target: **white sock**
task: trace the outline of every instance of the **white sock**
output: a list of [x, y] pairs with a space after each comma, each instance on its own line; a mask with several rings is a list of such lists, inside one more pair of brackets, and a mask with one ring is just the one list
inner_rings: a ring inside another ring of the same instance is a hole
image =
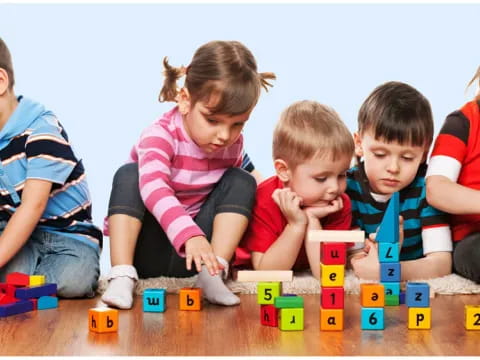
[[135, 268], [131, 265], [118, 265], [111, 268], [111, 270], [107, 278], [109, 283], [107, 288], [101, 299], [105, 303], [110, 306], [122, 309], [130, 309], [133, 304], [133, 293], [135, 284], [138, 279], [138, 276]]
[[240, 298], [234, 295], [231, 291], [223, 282], [222, 275], [226, 276], [228, 273], [228, 262], [224, 259], [218, 256], [217, 259], [225, 268], [220, 274], [212, 276], [205, 265], [202, 265], [202, 269], [198, 276], [195, 286], [196, 287], [202, 288], [203, 297], [207, 299], [211, 303], [222, 305], [236, 305], [240, 303]]

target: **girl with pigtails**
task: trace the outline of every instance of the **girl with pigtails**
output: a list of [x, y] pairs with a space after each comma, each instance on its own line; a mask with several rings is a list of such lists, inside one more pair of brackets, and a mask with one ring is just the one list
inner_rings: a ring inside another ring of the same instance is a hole
[[[174, 68], [164, 58], [165, 80], [158, 100], [176, 102], [176, 106], [144, 130], [139, 140], [130, 152], [130, 161], [118, 169], [114, 177], [109, 205], [107, 222], [110, 241], [111, 268], [108, 278], [109, 284], [101, 300], [109, 305], [123, 309], [132, 308], [134, 287], [137, 279], [162, 276], [171, 277], [188, 277], [198, 274], [195, 286], [203, 289], [202, 294], [209, 302], [224, 305], [234, 305], [241, 302], [224, 283], [233, 254], [247, 226], [254, 200], [256, 188], [255, 178], [241, 168], [244, 157], [242, 130], [258, 100], [262, 88], [268, 91], [269, 79], [275, 79], [274, 73], [259, 73], [254, 55], [242, 44], [235, 41], [212, 41], [200, 47], [187, 67]], [[177, 89], [177, 80], [184, 75], [185, 79], [183, 88]]]

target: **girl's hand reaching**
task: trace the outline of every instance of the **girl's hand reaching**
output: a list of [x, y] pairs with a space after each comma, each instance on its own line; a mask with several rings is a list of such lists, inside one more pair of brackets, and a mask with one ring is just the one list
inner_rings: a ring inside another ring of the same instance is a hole
[[185, 245], [186, 259], [186, 266], [187, 270], [191, 270], [192, 266], [192, 261], [195, 262], [195, 265], [198, 272], [200, 272], [203, 264], [206, 266], [209, 272], [212, 276], [218, 274], [220, 270], [223, 270], [223, 266], [218, 262], [216, 257], [210, 244], [207, 239], [203, 236], [195, 236], [186, 241]]

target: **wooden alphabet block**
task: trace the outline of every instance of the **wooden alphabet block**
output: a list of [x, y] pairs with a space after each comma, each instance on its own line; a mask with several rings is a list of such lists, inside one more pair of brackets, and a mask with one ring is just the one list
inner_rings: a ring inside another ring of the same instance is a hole
[[274, 298], [274, 306], [277, 308], [304, 308], [304, 301], [303, 297], [297, 296], [278, 296]]
[[279, 323], [278, 325], [281, 331], [287, 331], [304, 330], [304, 308], [280, 308]]
[[279, 309], [272, 305], [261, 305], [260, 308], [260, 316], [261, 324], [266, 326], [277, 327], [278, 327], [278, 325]]
[[385, 306], [396, 306], [400, 305], [400, 299], [399, 295], [385, 295]]
[[166, 289], [145, 289], [143, 293], [143, 312], [164, 312], [166, 308]]
[[9, 284], [16, 286], [29, 286], [30, 280], [29, 275], [22, 273], [18, 272], [15, 272], [7, 274], [6, 279], [6, 283]]
[[384, 286], [385, 291], [385, 295], [397, 295], [397, 297], [400, 293], [400, 283], [398, 282], [386, 282], [381, 284]]
[[50, 309], [54, 308], [58, 308], [58, 298], [55, 296], [42, 296], [38, 298], [37, 305], [37, 309], [40, 310]]
[[383, 284], [360, 284], [360, 302], [362, 307], [379, 308], [385, 306], [385, 292]]
[[29, 300], [19, 300], [18, 302], [2, 305], [0, 305], [0, 318], [27, 312], [32, 311], [34, 308], [33, 302]]
[[380, 242], [378, 247], [378, 252], [379, 260], [381, 263], [394, 262], [399, 262], [399, 256], [400, 250], [399, 243]]
[[400, 263], [380, 263], [380, 279], [382, 283], [385, 282], [400, 282], [401, 280], [401, 267]]
[[321, 292], [321, 307], [325, 309], [344, 309], [344, 287], [322, 287]]
[[13, 303], [19, 301], [16, 298], [6, 294], [1, 294], [0, 292], [0, 305], [4, 305]]
[[371, 308], [361, 307], [361, 330], [384, 330], [384, 308]]
[[408, 307], [408, 329], [431, 329], [431, 307]]
[[202, 309], [202, 288], [182, 288], [179, 292], [179, 306], [180, 310], [189, 310], [198, 311]]
[[344, 265], [346, 262], [346, 243], [329, 243], [321, 242], [321, 263], [325, 265]]
[[465, 305], [465, 328], [468, 330], [480, 330], [480, 305]]
[[409, 307], [430, 307], [430, 286], [426, 283], [407, 282], [406, 287], [406, 305]]
[[328, 265], [320, 264], [321, 270], [321, 287], [343, 287], [344, 283], [344, 265]]
[[257, 300], [258, 304], [274, 304], [275, 297], [280, 296], [282, 292], [282, 287], [281, 282], [259, 282], [257, 285]]
[[344, 309], [330, 309], [320, 308], [320, 330], [325, 331], [339, 331], [343, 330], [344, 326]]
[[379, 229], [376, 235], [376, 242], [380, 243], [384, 242], [393, 243], [399, 243], [399, 193], [395, 192], [390, 199], [382, 220], [380, 224]]
[[343, 243], [356, 242], [365, 242], [365, 235], [364, 231], [356, 230], [310, 230], [307, 234], [307, 242], [339, 242]]
[[88, 313], [89, 321], [89, 330], [95, 332], [99, 333], [114, 332], [118, 331], [119, 318], [118, 317], [118, 310], [109, 308], [91, 308]]
[[43, 285], [30, 287], [30, 286], [25, 287], [17, 288], [15, 292], [15, 297], [19, 299], [23, 299], [38, 298], [42, 296], [48, 296], [56, 294], [57, 288], [57, 284], [45, 284]]
[[44, 285], [45, 283], [45, 275], [30, 275], [29, 278], [29, 286], [35, 286]]

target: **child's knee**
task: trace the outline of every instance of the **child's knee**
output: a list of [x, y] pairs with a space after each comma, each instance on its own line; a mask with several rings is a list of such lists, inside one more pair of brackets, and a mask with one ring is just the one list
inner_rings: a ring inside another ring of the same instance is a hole
[[74, 277], [70, 276], [62, 276], [58, 278], [57, 283], [57, 296], [65, 298], [71, 298], [94, 297], [98, 284], [98, 273], [93, 271], [89, 271], [86, 273], [84, 272], [79, 276]]
[[234, 190], [241, 191], [242, 195], [254, 197], [256, 191], [257, 185], [255, 178], [251, 174], [246, 171], [239, 168], [230, 168], [225, 172], [224, 179], [227, 184]]
[[121, 166], [115, 173], [113, 180], [113, 185], [116, 186], [127, 183], [132, 183], [132, 186], [138, 187], [138, 163], [128, 163]]

